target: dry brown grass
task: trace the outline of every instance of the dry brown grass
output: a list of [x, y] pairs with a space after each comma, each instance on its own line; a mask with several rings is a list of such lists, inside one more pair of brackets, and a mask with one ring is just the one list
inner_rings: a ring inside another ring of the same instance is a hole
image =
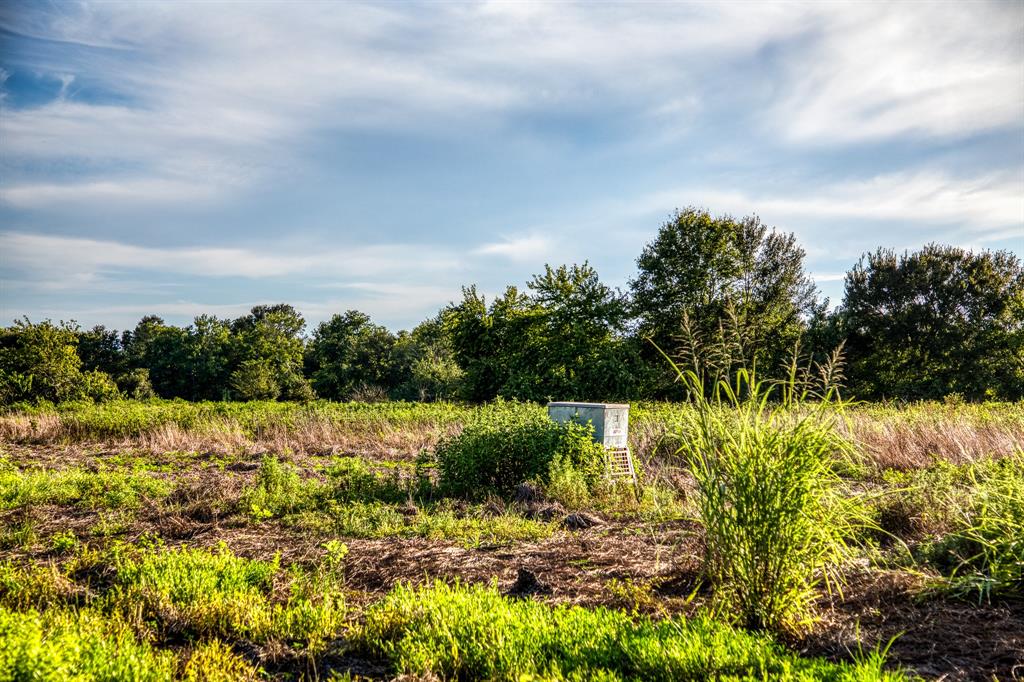
[[922, 412], [918, 409], [900, 410], [851, 410], [844, 426], [853, 440], [866, 455], [869, 462], [880, 469], [908, 470], [927, 467], [938, 458], [956, 464], [970, 463], [986, 457], [1003, 457], [1024, 450], [1024, 420], [1011, 415], [1007, 418], [993, 419], [965, 410], [936, 408], [931, 412]]
[[379, 459], [411, 459], [424, 449], [432, 449], [439, 439], [458, 430], [460, 425], [398, 424], [336, 421], [308, 419], [292, 425], [278, 424], [259, 429], [256, 434], [249, 434], [238, 424], [227, 420], [206, 424], [197, 428], [184, 428], [174, 423], [160, 424], [127, 437], [94, 439], [83, 433], [54, 413], [38, 415], [11, 414], [0, 416], [0, 442], [39, 445], [87, 445], [107, 450], [142, 450], [151, 452], [196, 451], [221, 454], [234, 453], [290, 452], [317, 455], [341, 453], [369, 456]]

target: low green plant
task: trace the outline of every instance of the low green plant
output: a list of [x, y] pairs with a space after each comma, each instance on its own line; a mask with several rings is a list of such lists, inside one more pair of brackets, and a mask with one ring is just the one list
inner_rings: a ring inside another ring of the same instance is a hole
[[362, 501], [400, 502], [409, 496], [408, 486], [403, 483], [400, 477], [400, 470], [396, 467], [386, 474], [370, 467], [364, 459], [357, 457], [343, 457], [338, 459], [326, 470], [327, 484], [326, 494], [332, 499], [342, 502]]
[[173, 653], [158, 650], [136, 636], [132, 628], [121, 619], [89, 609], [70, 611], [53, 608], [42, 611], [15, 612], [0, 606], [0, 682], [30, 680], [61, 682], [65, 680], [99, 680], [168, 681], [174, 679], [177, 662]]
[[981, 600], [995, 594], [1024, 596], [1024, 453], [998, 460], [964, 467], [964, 472], [969, 481], [966, 493], [959, 491], [948, 504], [954, 517], [954, 530], [936, 542], [926, 546], [925, 553], [928, 559], [945, 569], [951, 577], [952, 590], [962, 593], [976, 593]]
[[73, 552], [78, 546], [78, 539], [74, 532], [69, 530], [65, 530], [54, 534], [50, 540], [51, 551], [60, 554], [68, 554]]
[[278, 639], [290, 642], [301, 641], [306, 649], [318, 650], [336, 634], [344, 616], [344, 604], [339, 584], [322, 576], [310, 581], [301, 574], [292, 576], [290, 597], [281, 601], [273, 598], [274, 583], [282, 574], [277, 557], [271, 561], [251, 560], [238, 557], [222, 544], [215, 552], [186, 548], [164, 550], [158, 547], [118, 557], [116, 564], [115, 589], [110, 597], [111, 606], [117, 611], [158, 622], [165, 631], [186, 631], [197, 635], [249, 637], [257, 641]]
[[246, 660], [237, 654], [226, 644], [217, 639], [213, 639], [201, 643], [193, 649], [184, 667], [182, 678], [185, 682], [234, 682], [258, 679], [259, 671]]
[[352, 633], [349, 640], [358, 651], [388, 661], [393, 673], [428, 678], [471, 680], [637, 680], [664, 681], [710, 679], [749, 680], [900, 680], [902, 673], [885, 671], [881, 653], [864, 655], [860, 661], [846, 665], [793, 655], [764, 635], [744, 632], [705, 616], [652, 620], [613, 610], [548, 605], [530, 600], [515, 600], [501, 596], [495, 587], [434, 585], [422, 588], [399, 586], [368, 610], [364, 620]]
[[30, 505], [52, 504], [73, 505], [93, 509], [134, 509], [140, 506], [142, 498], [160, 498], [166, 496], [172, 488], [172, 483], [144, 472], [104, 471], [92, 471], [76, 468], [71, 468], [58, 471], [42, 470], [32, 470], [22, 471], [8, 465], [0, 465], [0, 509], [10, 509]]
[[867, 512], [852, 498], [842, 496], [842, 482], [837, 473], [837, 462], [850, 454], [850, 444], [837, 433], [837, 423], [843, 406], [830, 391], [813, 402], [792, 383], [777, 388], [761, 382], [741, 369], [733, 384], [722, 381], [709, 392], [694, 372], [680, 372], [697, 409], [684, 415], [677, 438], [680, 445], [678, 452], [690, 468], [696, 483], [696, 504], [705, 533], [705, 571], [713, 583], [718, 604], [746, 626], [754, 628], [793, 629], [808, 625], [815, 586], [823, 579], [830, 588], [838, 583], [837, 567], [848, 554], [847, 543], [868, 520]]
[[310, 499], [317, 483], [303, 481], [297, 470], [292, 465], [281, 463], [275, 455], [265, 455], [256, 476], [255, 485], [245, 491], [240, 500], [241, 508], [252, 517], [258, 519], [277, 517], [303, 509]]
[[288, 520], [303, 528], [355, 538], [419, 537], [434, 540], [453, 541], [468, 547], [508, 545], [516, 541], [532, 541], [549, 537], [556, 529], [554, 524], [525, 518], [513, 513], [489, 514], [479, 505], [460, 510], [446, 501], [422, 505], [413, 513], [399, 511], [396, 506], [377, 502], [353, 502], [341, 504], [331, 504], [322, 510], [298, 514]]

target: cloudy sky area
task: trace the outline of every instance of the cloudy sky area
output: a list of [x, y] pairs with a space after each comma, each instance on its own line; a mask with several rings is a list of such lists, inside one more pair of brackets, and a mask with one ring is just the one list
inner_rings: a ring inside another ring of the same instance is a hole
[[641, 249], [675, 208], [698, 204], [716, 213], [759, 214], [766, 223], [797, 234], [824, 296], [841, 299], [841, 276], [863, 252], [881, 246], [910, 250], [931, 241], [1024, 254], [1024, 2], [718, 4], [348, 3], [5, 3], [0, 14], [0, 324], [23, 315], [124, 328], [150, 312], [180, 324], [203, 312], [233, 317], [257, 303], [289, 301], [314, 322], [346, 309], [359, 308], [393, 329], [410, 327], [455, 298], [465, 283], [492, 294], [553, 264], [590, 261], [607, 282], [625, 287]]

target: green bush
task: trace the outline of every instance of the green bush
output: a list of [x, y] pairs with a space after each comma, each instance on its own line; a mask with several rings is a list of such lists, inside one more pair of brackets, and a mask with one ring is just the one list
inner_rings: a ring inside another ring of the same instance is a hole
[[552, 463], [558, 461], [561, 468], [568, 465], [577, 470], [590, 482], [598, 480], [604, 465], [604, 450], [592, 440], [592, 427], [569, 423], [561, 425], [550, 420], [542, 413], [534, 412], [517, 414], [495, 410], [482, 412], [457, 435], [442, 440], [436, 448], [436, 456], [440, 488], [443, 493], [478, 499], [490, 494], [508, 495], [519, 483], [529, 480], [549, 481]]
[[362, 652], [388, 660], [395, 673], [433, 679], [486, 680], [650, 680], [746, 679], [757, 680], [899, 680], [902, 674], [882, 671], [882, 658], [877, 652], [852, 665], [839, 665], [818, 659], [798, 658], [763, 635], [746, 633], [704, 617], [652, 621], [617, 611], [548, 605], [530, 600], [513, 600], [501, 596], [494, 587], [435, 585], [418, 589], [401, 585], [367, 611], [364, 621], [349, 639]]
[[244, 492], [240, 501], [242, 508], [252, 517], [258, 519], [278, 517], [303, 509], [317, 487], [316, 482], [304, 482], [296, 469], [290, 465], [281, 463], [275, 455], [264, 455], [256, 479], [255, 485]]
[[677, 437], [680, 453], [690, 467], [697, 484], [696, 504], [705, 530], [706, 547], [705, 570], [716, 588], [716, 597], [726, 613], [732, 614], [750, 628], [794, 628], [808, 624], [816, 584], [823, 577], [829, 584], [838, 577], [834, 570], [847, 553], [846, 540], [856, 534], [857, 526], [869, 523], [866, 511], [851, 498], [843, 497], [836, 464], [851, 448], [835, 429], [841, 406], [828, 396], [817, 402], [801, 402], [790, 385], [781, 392], [782, 403], [768, 403], [772, 390], [740, 371], [734, 387], [722, 381], [709, 399], [698, 377], [691, 372], [681, 376], [689, 385], [697, 409], [684, 414]]

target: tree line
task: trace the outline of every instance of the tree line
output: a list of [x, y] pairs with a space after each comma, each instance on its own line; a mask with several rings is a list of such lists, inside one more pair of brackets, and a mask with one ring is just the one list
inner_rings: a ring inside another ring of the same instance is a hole
[[493, 398], [591, 400], [678, 399], [686, 397], [662, 353], [705, 377], [725, 376], [741, 366], [771, 380], [799, 368], [827, 368], [844, 383], [846, 394], [866, 400], [903, 399], [1018, 400], [1024, 398], [1024, 269], [1018, 257], [1006, 251], [975, 252], [934, 243], [901, 255], [885, 247], [864, 255], [846, 275], [843, 301], [834, 309], [820, 297], [804, 266], [805, 253], [793, 235], [767, 227], [756, 217], [714, 216], [704, 209], [676, 211], [641, 253], [626, 292], [607, 286], [588, 263], [545, 268], [522, 288], [511, 286], [488, 303], [474, 285], [463, 288], [462, 297], [411, 330], [393, 333], [357, 310], [338, 314], [309, 331], [301, 313], [288, 304], [258, 306], [233, 321], [203, 314], [183, 328], [149, 315], [123, 333], [97, 326], [85, 331], [73, 323], [19, 321], [0, 331], [0, 402], [162, 397], [192, 400], [310, 400], [489, 400]]

